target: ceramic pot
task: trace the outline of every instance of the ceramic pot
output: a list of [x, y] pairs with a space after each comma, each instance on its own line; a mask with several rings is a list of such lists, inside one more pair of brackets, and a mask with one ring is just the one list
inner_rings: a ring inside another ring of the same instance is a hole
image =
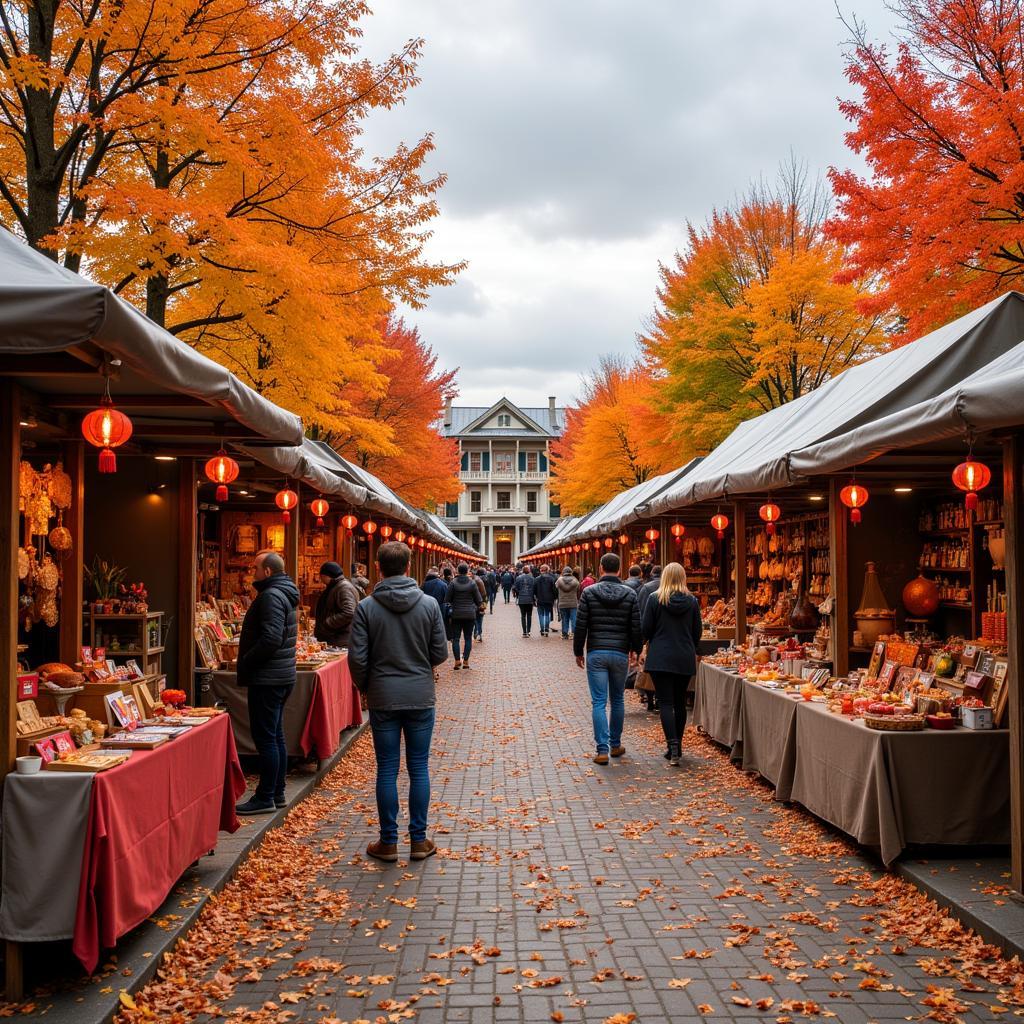
[[905, 607], [911, 616], [918, 618], [926, 618], [937, 611], [940, 601], [940, 592], [935, 582], [921, 574], [914, 579], [907, 583], [902, 592], [902, 600]]

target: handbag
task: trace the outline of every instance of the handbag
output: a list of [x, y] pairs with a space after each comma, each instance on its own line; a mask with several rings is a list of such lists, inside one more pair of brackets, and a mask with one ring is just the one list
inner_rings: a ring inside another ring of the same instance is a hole
[[641, 692], [655, 692], [655, 687], [651, 675], [645, 670], [641, 670], [637, 673], [635, 685], [635, 690]]

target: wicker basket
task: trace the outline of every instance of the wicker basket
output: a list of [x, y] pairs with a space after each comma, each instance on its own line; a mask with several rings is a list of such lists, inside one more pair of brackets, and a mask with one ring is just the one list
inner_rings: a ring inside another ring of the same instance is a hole
[[925, 728], [925, 718], [920, 715], [891, 716], [887, 715], [866, 715], [862, 718], [866, 726], [875, 730], [899, 732], [919, 731]]

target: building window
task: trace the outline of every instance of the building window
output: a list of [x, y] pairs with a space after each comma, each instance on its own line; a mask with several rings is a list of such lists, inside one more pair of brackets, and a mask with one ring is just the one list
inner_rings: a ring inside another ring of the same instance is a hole
[[511, 491], [496, 491], [497, 505], [497, 509], [500, 511], [511, 509]]
[[535, 546], [538, 542], [538, 535], [534, 532], [529, 532], [528, 537], [528, 543], [531, 548]]
[[499, 451], [494, 453], [495, 465], [495, 471], [498, 473], [513, 473], [513, 453], [506, 451]]
[[538, 509], [538, 496], [536, 491], [529, 491], [526, 496], [527, 504], [527, 513], [536, 513]]
[[511, 418], [510, 414], [499, 414], [497, 418], [498, 423], [498, 427], [511, 427]]
[[448, 502], [445, 507], [445, 517], [448, 518], [457, 519], [459, 515], [459, 507], [457, 502]]
[[482, 452], [469, 452], [469, 468], [471, 472], [480, 472], [482, 467]]
[[470, 546], [479, 551], [480, 545], [480, 534], [475, 532], [472, 535], [472, 540]]
[[475, 490], [470, 492], [470, 511], [473, 513], [477, 513], [481, 512], [481, 491]]
[[538, 452], [526, 452], [526, 470], [529, 472], [538, 472]]

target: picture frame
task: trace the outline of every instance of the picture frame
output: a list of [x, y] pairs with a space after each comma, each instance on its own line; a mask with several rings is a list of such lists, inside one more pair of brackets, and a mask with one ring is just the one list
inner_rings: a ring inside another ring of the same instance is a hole
[[265, 537], [265, 547], [270, 550], [275, 552], [282, 553], [285, 548], [285, 528], [283, 524], [273, 524], [267, 526]]
[[202, 626], [196, 626], [194, 630], [194, 638], [201, 665], [204, 669], [216, 669], [219, 664], [213, 644], [209, 634]]
[[132, 684], [132, 694], [142, 715], [142, 720], [148, 720], [153, 716], [155, 705], [153, 698], [148, 685], [142, 682]]
[[261, 529], [259, 523], [237, 523], [230, 528], [228, 547], [232, 555], [245, 557], [255, 555], [260, 549], [260, 541]]
[[104, 702], [107, 715], [108, 726], [113, 729], [117, 728], [128, 729], [134, 728], [134, 717], [125, 699], [125, 693], [119, 690], [104, 696]]
[[912, 690], [917, 682], [920, 673], [918, 669], [912, 666], [900, 666], [895, 675], [892, 688], [893, 691], [901, 695], [905, 694]]
[[867, 678], [872, 679], [877, 679], [883, 665], [885, 656], [886, 645], [884, 641], [876, 641], [873, 647], [871, 658], [869, 662], [867, 673]]
[[133, 692], [124, 694], [124, 703], [130, 715], [130, 720], [129, 729], [134, 729], [142, 723], [144, 717], [135, 696]]
[[977, 670], [990, 677], [994, 675], [994, 671], [996, 660], [995, 655], [987, 650], [979, 654], [976, 665]]
[[883, 664], [878, 676], [878, 689], [889, 690], [893, 682], [898, 666], [896, 662], [891, 660], [886, 659]]

